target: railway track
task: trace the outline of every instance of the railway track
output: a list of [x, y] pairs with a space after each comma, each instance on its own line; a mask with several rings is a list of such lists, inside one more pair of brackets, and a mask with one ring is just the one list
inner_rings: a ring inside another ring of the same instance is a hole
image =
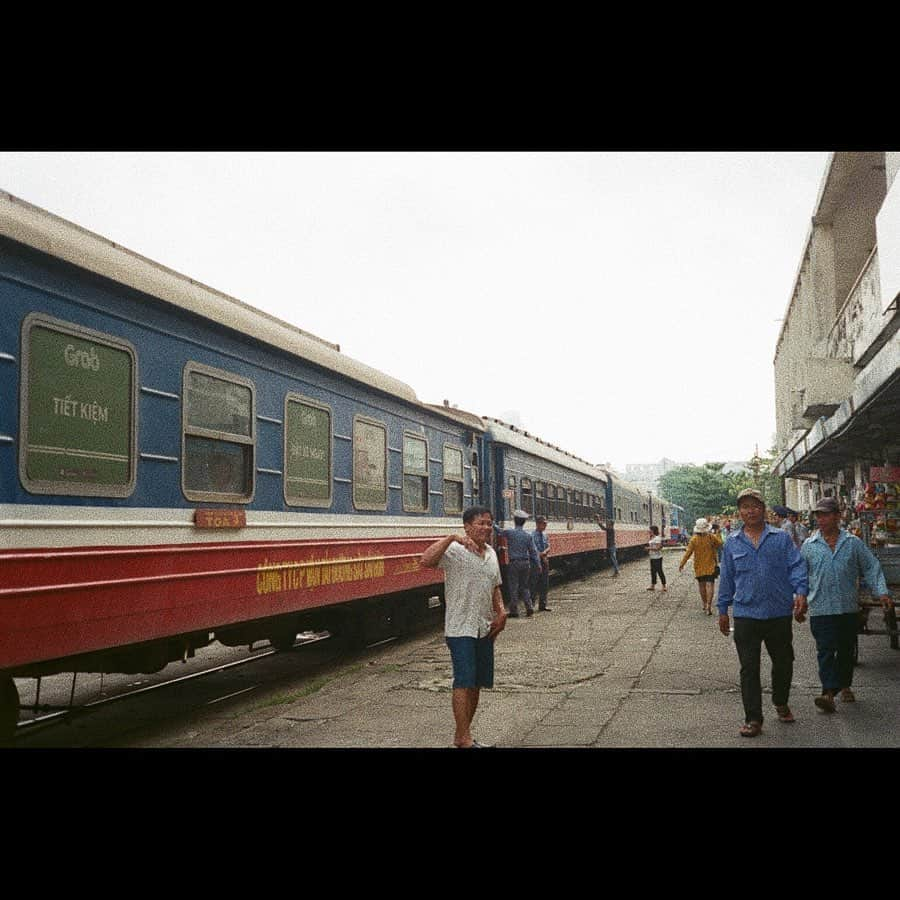
[[[116, 691], [108, 696], [92, 694], [93, 699], [87, 699], [77, 703], [71, 702], [64, 706], [36, 703], [31, 706], [23, 706], [23, 710], [31, 710], [35, 714], [30, 718], [23, 718], [17, 724], [13, 747], [29, 746], [31, 737], [70, 723], [117, 703], [121, 703], [144, 695], [171, 690], [178, 686], [257, 663], [267, 658], [278, 656], [285, 659], [293, 651], [330, 641], [331, 637], [328, 632], [300, 634], [292, 649], [286, 652], [265, 647], [241, 658], [206, 666], [187, 674], [170, 677], [162, 677], [159, 681], [134, 687], [130, 685], [112, 689]], [[210, 705], [227, 700], [253, 689], [259, 685], [249, 687], [207, 700], [204, 705]], [[73, 678], [72, 695], [73, 702], [75, 683]], [[334, 644], [336, 654], [342, 652]], [[51, 676], [56, 679], [65, 676]]]

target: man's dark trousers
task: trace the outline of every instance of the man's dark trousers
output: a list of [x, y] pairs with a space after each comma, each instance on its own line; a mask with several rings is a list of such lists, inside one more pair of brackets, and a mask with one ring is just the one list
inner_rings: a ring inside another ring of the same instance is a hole
[[509, 614], [517, 615], [518, 600], [521, 598], [528, 612], [534, 611], [530, 592], [531, 568], [529, 559], [522, 560], [511, 560], [507, 570], [509, 578]]
[[855, 612], [844, 614], [810, 616], [810, 627], [817, 646], [817, 655], [819, 674], [823, 690], [837, 693], [840, 689], [851, 687], [853, 672], [853, 660], [859, 624], [859, 614]]
[[761, 658], [761, 646], [764, 642], [771, 660], [772, 700], [776, 706], [787, 705], [793, 671], [792, 621], [791, 616], [768, 619], [757, 619], [742, 617], [734, 617], [734, 642], [739, 656], [741, 689], [746, 722], [763, 722], [760, 672]]

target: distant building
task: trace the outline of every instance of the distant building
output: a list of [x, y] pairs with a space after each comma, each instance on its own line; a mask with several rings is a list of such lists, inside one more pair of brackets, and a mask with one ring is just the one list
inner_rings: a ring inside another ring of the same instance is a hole
[[721, 470], [723, 475], [748, 473], [752, 471], [748, 464], [745, 462], [726, 462]]
[[[695, 464], [691, 463], [680, 463], [663, 457], [657, 464], [627, 464], [625, 478], [639, 489], [659, 495], [659, 481], [663, 475], [672, 469]], [[741, 461], [730, 461], [723, 464], [722, 473], [726, 475], [736, 473], [751, 472], [747, 462]]]
[[658, 488], [659, 480], [664, 474], [672, 469], [685, 465], [663, 457], [658, 463], [646, 464], [627, 464], [625, 478], [639, 489], [658, 495]]

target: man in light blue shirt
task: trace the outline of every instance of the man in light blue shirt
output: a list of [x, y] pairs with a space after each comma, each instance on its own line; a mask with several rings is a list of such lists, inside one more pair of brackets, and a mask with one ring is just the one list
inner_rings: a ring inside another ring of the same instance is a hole
[[811, 631], [816, 641], [818, 666], [823, 694], [814, 700], [817, 707], [828, 714], [836, 711], [834, 698], [838, 691], [843, 702], [855, 702], [855, 697], [851, 689], [854, 651], [859, 622], [858, 581], [862, 576], [873, 596], [877, 596], [887, 608], [892, 605], [883, 571], [877, 559], [860, 539], [840, 528], [840, 509], [836, 499], [828, 497], [821, 500], [815, 508], [817, 529], [803, 544], [801, 552], [809, 568], [809, 584], [808, 607]]
[[740, 682], [746, 722], [739, 732], [744, 737], [755, 737], [761, 732], [763, 721], [760, 673], [761, 647], [764, 642], [772, 662], [772, 697], [778, 719], [783, 722], [794, 722], [788, 702], [793, 671], [792, 612], [796, 617], [806, 602], [808, 583], [805, 563], [788, 533], [765, 523], [765, 499], [758, 490], [748, 489], [740, 492], [737, 501], [743, 527], [731, 535], [722, 548], [718, 606], [720, 631], [726, 636], [730, 635], [729, 606], [734, 606], [734, 641], [740, 660]]

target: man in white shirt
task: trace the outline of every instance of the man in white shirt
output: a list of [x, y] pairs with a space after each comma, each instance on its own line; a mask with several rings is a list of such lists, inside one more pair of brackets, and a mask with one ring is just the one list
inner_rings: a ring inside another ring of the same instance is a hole
[[447, 535], [429, 546], [420, 557], [420, 566], [442, 568], [445, 573], [445, 639], [450, 650], [453, 669], [452, 707], [456, 726], [454, 745], [458, 748], [479, 748], [485, 746], [472, 738], [471, 725], [479, 700], [480, 688], [493, 688], [494, 638], [505, 626], [507, 617], [500, 589], [501, 579], [496, 553], [487, 542], [492, 532], [493, 520], [489, 509], [477, 506], [468, 508], [463, 514], [464, 533]]
[[663, 555], [662, 552], [662, 539], [659, 533], [659, 528], [655, 525], [650, 525], [650, 539], [648, 545], [651, 573], [651, 586], [646, 590], [655, 591], [657, 578], [658, 576], [662, 584], [661, 591], [667, 593], [667, 584], [665, 575], [662, 568]]

